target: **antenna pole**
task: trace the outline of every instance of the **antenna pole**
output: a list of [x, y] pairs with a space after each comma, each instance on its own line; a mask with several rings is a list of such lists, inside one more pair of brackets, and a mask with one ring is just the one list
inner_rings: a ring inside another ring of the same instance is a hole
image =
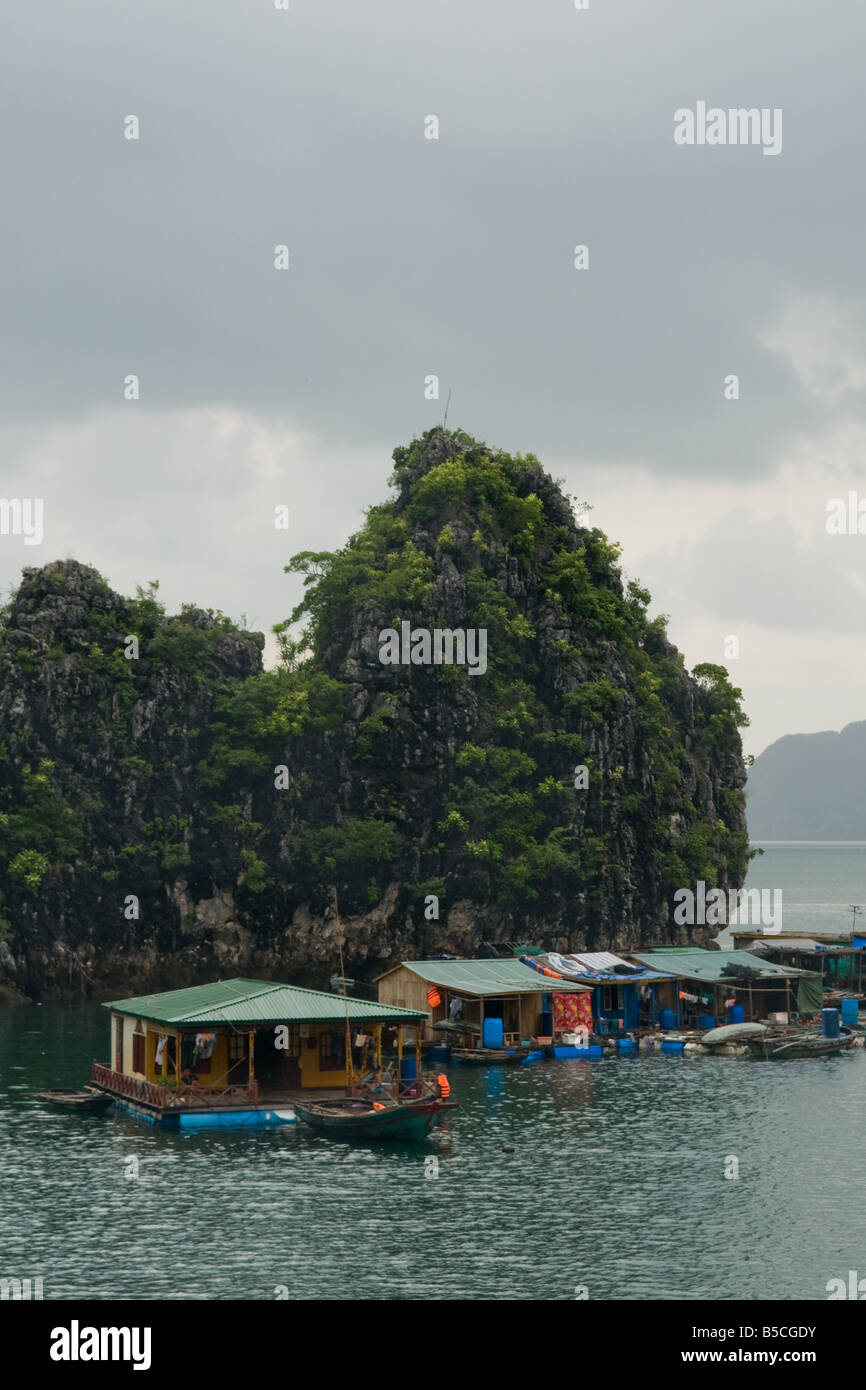
[[443, 421], [443, 429], [447, 424], [447, 419], [448, 409], [450, 404], [451, 394], [451, 388], [448, 393]]
[[347, 1090], [352, 1087], [354, 1074], [351, 1044], [350, 1027], [343, 950], [342, 930], [340, 921], [336, 881], [334, 887], [334, 902], [339, 934], [338, 939], [345, 1014], [345, 1041], [347, 1076]]

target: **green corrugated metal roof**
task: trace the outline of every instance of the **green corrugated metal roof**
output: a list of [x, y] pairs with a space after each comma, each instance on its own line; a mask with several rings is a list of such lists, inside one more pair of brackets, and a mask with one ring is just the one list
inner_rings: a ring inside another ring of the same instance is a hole
[[350, 998], [279, 983], [240, 979], [232, 979], [168, 992], [141, 996], [107, 1003], [103, 1006], [114, 1011], [168, 1024], [257, 1024], [324, 1021], [345, 1021], [347, 1006], [350, 1022], [416, 1021], [427, 1016], [424, 1012]]
[[632, 959], [653, 968], [669, 972], [680, 977], [714, 983], [725, 983], [729, 977], [722, 976], [722, 970], [729, 965], [736, 965], [760, 971], [762, 976], [783, 976], [792, 977], [812, 973], [789, 967], [785, 967], [766, 961], [750, 952], [736, 949], [726, 950], [710, 950], [677, 948], [667, 952], [660, 950], [632, 955]]
[[405, 961], [401, 964], [429, 983], [452, 990], [480, 996], [500, 996], [509, 994], [578, 991], [586, 987], [561, 980], [551, 980], [514, 959], [467, 959], [458, 960]]

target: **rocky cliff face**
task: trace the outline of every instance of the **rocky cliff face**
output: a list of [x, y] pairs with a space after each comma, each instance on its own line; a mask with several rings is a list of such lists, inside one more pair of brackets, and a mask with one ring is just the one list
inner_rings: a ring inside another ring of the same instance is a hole
[[[366, 977], [405, 955], [476, 952], [480, 944], [528, 941], [547, 948], [631, 948], [686, 939], [671, 921], [673, 892], [700, 879], [725, 888], [741, 884], [747, 860], [738, 702], [721, 669], [707, 666], [689, 676], [638, 585], [622, 586], [614, 547], [599, 531], [577, 524], [566, 499], [533, 457], [516, 458], [438, 428], [395, 454], [395, 500], [371, 510], [364, 528], [340, 553], [296, 556], [290, 567], [307, 575], [305, 651], [284, 636], [285, 666], [261, 670], [262, 636], [241, 631], [220, 615], [189, 608], [168, 618], [151, 590], [130, 601], [114, 594], [96, 572], [69, 560], [27, 572], [4, 617], [0, 650], [0, 980], [34, 994], [134, 992], [233, 974], [272, 975], [327, 987], [343, 935], [347, 972]], [[436, 630], [468, 633], [474, 665], [433, 661]]]

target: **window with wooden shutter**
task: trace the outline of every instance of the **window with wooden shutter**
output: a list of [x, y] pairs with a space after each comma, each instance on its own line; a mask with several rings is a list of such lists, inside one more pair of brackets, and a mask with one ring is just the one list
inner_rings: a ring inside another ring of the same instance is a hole
[[132, 1068], [133, 1072], [144, 1074], [145, 1070], [145, 1035], [142, 1033], [134, 1033], [132, 1039]]
[[319, 1038], [319, 1071], [333, 1071], [342, 1070], [346, 1067], [345, 1046], [345, 1041], [340, 1035], [322, 1034]]

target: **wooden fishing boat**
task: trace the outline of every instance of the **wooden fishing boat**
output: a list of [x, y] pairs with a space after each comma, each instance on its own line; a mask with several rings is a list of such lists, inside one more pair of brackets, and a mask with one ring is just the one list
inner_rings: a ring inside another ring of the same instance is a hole
[[819, 1032], [783, 1033], [779, 1034], [775, 1033], [750, 1036], [744, 1039], [753, 1055], [774, 1060], [779, 1060], [828, 1055], [847, 1049], [852, 1045], [853, 1035], [849, 1029], [843, 1027], [836, 1038], [829, 1038]]
[[94, 1087], [88, 1086], [81, 1090], [76, 1090], [61, 1088], [39, 1093], [39, 1098], [64, 1109], [82, 1112], [96, 1112], [104, 1110], [114, 1103], [113, 1097]]
[[759, 1037], [767, 1034], [772, 1030], [766, 1024], [741, 1022], [743, 1023], [723, 1025], [712, 1029], [700, 1036], [699, 1040], [702, 1046], [709, 1049], [736, 1044], [746, 1044], [750, 1037]]
[[451, 1047], [451, 1059], [464, 1063], [480, 1065], [503, 1065], [517, 1063], [528, 1057], [533, 1049], [528, 1044], [513, 1048], [486, 1048], [482, 1047], [468, 1048]]
[[294, 1108], [299, 1118], [320, 1134], [332, 1139], [393, 1140], [422, 1140], [437, 1123], [443, 1110], [457, 1108], [456, 1104], [430, 1094], [407, 1101], [386, 1100], [374, 1102], [359, 1096], [329, 1099], [307, 1103], [294, 1102]]
[[[438, 1122], [442, 1111], [459, 1107], [449, 1100], [450, 1087], [444, 1074], [435, 1075], [422, 1073], [422, 1015], [410, 1025], [415, 1060], [404, 1056], [403, 1027], [396, 1027], [396, 1070], [390, 1063], [383, 1067], [381, 1027], [377, 1033], [373, 1068], [355, 1082], [342, 944], [339, 938], [340, 968], [346, 1011], [345, 1055], [347, 1060], [348, 1082], [344, 1095], [326, 1099], [293, 1101], [294, 1113], [299, 1119], [327, 1138], [354, 1140], [422, 1140]], [[340, 920], [336, 885], [333, 887], [335, 919]]]
[[434, 1031], [469, 1036], [480, 1036], [481, 1028], [479, 1024], [457, 1020], [441, 1020], [431, 1025]]

